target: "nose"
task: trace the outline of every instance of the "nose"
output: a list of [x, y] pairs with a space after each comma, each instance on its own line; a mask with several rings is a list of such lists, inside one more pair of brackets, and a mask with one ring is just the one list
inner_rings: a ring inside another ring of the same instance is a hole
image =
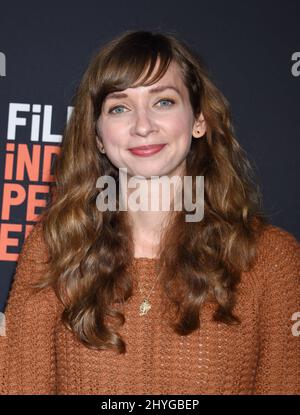
[[138, 109], [135, 116], [131, 130], [132, 135], [137, 135], [142, 136], [144, 137], [157, 130], [157, 128], [155, 125], [154, 121], [151, 117], [151, 116], [147, 110], [148, 109]]

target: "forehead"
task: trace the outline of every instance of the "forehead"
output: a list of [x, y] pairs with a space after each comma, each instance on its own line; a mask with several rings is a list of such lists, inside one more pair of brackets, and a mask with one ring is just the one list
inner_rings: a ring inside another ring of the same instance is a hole
[[[187, 92], [186, 86], [185, 86], [183, 81], [181, 72], [179, 67], [177, 63], [171, 62], [167, 70], [163, 76], [156, 82], [146, 86], [142, 85], [136, 86], [134, 85], [126, 89], [122, 90], [122, 92], [112, 92], [107, 95], [106, 100], [111, 99], [118, 98], [122, 98], [128, 96], [128, 94], [132, 94], [136, 91], [143, 91], [146, 93], [152, 93], [161, 92], [167, 88], [165, 87], [170, 87], [172, 91], [184, 96]], [[158, 62], [157, 62], [153, 72], [154, 73], [157, 71]], [[144, 75], [142, 73], [140, 80]]]

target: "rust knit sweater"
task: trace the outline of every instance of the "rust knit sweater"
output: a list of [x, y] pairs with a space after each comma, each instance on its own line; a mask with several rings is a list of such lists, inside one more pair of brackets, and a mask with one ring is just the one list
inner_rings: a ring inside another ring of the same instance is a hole
[[[125, 305], [126, 324], [119, 331], [127, 345], [127, 355], [120, 355], [113, 351], [97, 351], [89, 349], [77, 341], [72, 332], [67, 330], [60, 321], [62, 306], [50, 287], [33, 296], [27, 283], [37, 281], [43, 270], [40, 260], [45, 260], [47, 252], [39, 222], [25, 240], [20, 254], [14, 279], [5, 311], [6, 321], [6, 336], [0, 336], [0, 394], [274, 394], [300, 394], [300, 335], [300, 328], [293, 314], [300, 311], [300, 245], [293, 235], [278, 227], [269, 224], [259, 240], [257, 259], [251, 271], [243, 274], [238, 290], [238, 300], [234, 310], [241, 320], [241, 325], [231, 326], [211, 321], [215, 303], [207, 300], [201, 311], [201, 328], [187, 336], [178, 336], [168, 327], [161, 314], [163, 297], [157, 283], [151, 295], [152, 308], [145, 316], [139, 316], [139, 305], [143, 298], [138, 289]], [[142, 281], [145, 292], [152, 287], [156, 271], [156, 259], [144, 258], [135, 258], [131, 268], [132, 276]]]

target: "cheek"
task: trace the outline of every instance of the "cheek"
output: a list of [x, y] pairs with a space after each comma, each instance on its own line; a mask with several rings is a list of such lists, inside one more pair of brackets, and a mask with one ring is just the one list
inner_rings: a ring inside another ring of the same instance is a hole
[[122, 132], [124, 135], [124, 129], [121, 128], [115, 125], [103, 125], [101, 129], [102, 139], [104, 143], [107, 147], [111, 147], [110, 146], [114, 147], [119, 145], [119, 143], [123, 142], [122, 137]]
[[184, 142], [188, 143], [190, 141], [192, 132], [191, 124], [192, 122], [189, 116], [188, 115], [182, 116], [182, 114], [169, 120], [168, 125], [169, 132], [173, 135], [172, 136], [183, 141]]

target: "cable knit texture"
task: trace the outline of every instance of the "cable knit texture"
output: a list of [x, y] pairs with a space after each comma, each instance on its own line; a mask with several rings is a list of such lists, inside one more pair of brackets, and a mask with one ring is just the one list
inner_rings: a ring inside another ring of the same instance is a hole
[[130, 270], [134, 283], [134, 294], [124, 306], [126, 321], [119, 332], [127, 343], [127, 353], [122, 356], [111, 350], [98, 351], [87, 348], [61, 323], [60, 317], [63, 307], [50, 287], [34, 295], [27, 283], [38, 280], [43, 271], [43, 262], [47, 257], [47, 248], [43, 237], [41, 223], [37, 223], [23, 244], [5, 311], [6, 323], [6, 336], [0, 336], [0, 394], [300, 394], [300, 326], [292, 316], [300, 312], [300, 244], [293, 235], [276, 226], [268, 225], [259, 241], [257, 258], [251, 271], [242, 273], [234, 312], [240, 317], [242, 323], [236, 327], [212, 321], [212, 317], [216, 304], [207, 300], [201, 310], [201, 328], [187, 336], [180, 336], [174, 333], [162, 316], [164, 296], [157, 281], [150, 298], [152, 307], [146, 316], [139, 316], [139, 306], [143, 298], [138, 286], [139, 281], [144, 292], [149, 292], [156, 277], [156, 259], [146, 258], [135, 258]]

